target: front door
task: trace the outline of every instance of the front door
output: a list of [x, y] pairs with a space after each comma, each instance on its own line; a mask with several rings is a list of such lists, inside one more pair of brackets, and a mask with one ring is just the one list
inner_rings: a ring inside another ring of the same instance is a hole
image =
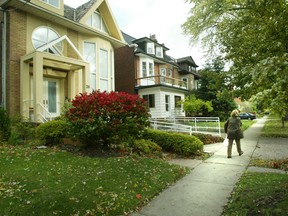
[[[55, 79], [51, 79], [45, 78], [43, 84], [43, 104], [44, 106], [48, 111], [51, 115], [53, 117], [59, 116], [60, 114], [60, 99], [59, 84], [59, 80]], [[46, 116], [44, 117], [50, 117], [46, 114], [45, 114]]]

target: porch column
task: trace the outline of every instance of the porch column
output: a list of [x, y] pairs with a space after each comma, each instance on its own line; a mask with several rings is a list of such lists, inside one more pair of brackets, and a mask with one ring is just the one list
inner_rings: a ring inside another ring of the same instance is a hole
[[37, 51], [33, 58], [33, 94], [34, 102], [33, 100], [34, 110], [34, 121], [38, 122], [39, 120], [40, 109], [39, 108], [37, 104], [39, 104], [43, 105], [43, 56], [38, 52]]
[[76, 96], [75, 83], [75, 71], [69, 71], [68, 76], [68, 98], [72, 100]]
[[82, 69], [82, 81], [81, 92], [86, 92], [90, 93], [90, 69], [89, 64], [85, 64], [83, 68]]
[[23, 118], [24, 122], [25, 121], [30, 119], [30, 107], [32, 106], [32, 102], [30, 96], [30, 89], [31, 87], [29, 71], [29, 60], [25, 60], [21, 58], [20, 65], [20, 114]]

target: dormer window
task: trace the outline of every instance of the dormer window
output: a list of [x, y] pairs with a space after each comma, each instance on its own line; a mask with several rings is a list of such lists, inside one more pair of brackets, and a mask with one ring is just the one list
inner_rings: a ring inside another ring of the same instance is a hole
[[104, 32], [108, 33], [108, 30], [106, 25], [103, 19], [103, 18], [99, 12], [94, 12], [86, 22], [86, 24], [94, 28], [96, 28]]
[[60, 0], [40, 0], [54, 7], [59, 8], [60, 8]]
[[154, 43], [150, 42], [148, 42], [147, 45], [147, 53], [150, 54], [155, 54], [155, 52]]
[[161, 47], [156, 47], [156, 56], [160, 58], [163, 58], [163, 48]]

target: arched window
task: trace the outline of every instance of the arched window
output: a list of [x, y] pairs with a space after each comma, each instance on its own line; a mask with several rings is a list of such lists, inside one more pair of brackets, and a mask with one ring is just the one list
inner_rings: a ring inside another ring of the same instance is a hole
[[[32, 34], [32, 42], [35, 49], [37, 49], [46, 45], [51, 42], [59, 38], [59, 35], [52, 29], [48, 27], [43, 26], [35, 29]], [[63, 48], [63, 44], [62, 41], [58, 43], [52, 46], [43, 51], [58, 55], [62, 52]]]

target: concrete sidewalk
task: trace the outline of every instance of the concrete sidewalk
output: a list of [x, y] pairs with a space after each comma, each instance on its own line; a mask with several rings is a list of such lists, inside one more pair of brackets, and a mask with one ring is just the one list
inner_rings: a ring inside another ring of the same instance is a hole
[[[287, 153], [280, 153], [287, 140], [282, 140], [282, 143], [276, 152], [272, 150], [268, 152], [260, 147], [266, 143], [269, 143], [269, 139], [261, 139], [263, 144], [259, 143], [261, 130], [267, 118], [257, 119], [251, 127], [244, 132], [244, 139], [241, 140], [241, 145], [244, 152], [243, 156], [238, 156], [235, 144], [233, 145], [232, 152], [232, 159], [227, 159], [227, 147], [224, 147], [222, 143], [206, 145], [204, 149], [206, 151], [214, 152], [214, 154], [208, 159], [204, 161], [190, 160], [175, 160], [170, 162], [194, 168], [191, 173], [180, 180], [174, 185], [165, 190], [139, 211], [130, 215], [134, 216], [214, 216], [221, 215], [223, 208], [226, 204], [235, 185], [247, 167], [254, 153], [258, 157], [268, 156], [272, 152], [274, 156], [280, 154], [287, 157]], [[288, 149], [287, 144], [285, 149]]]

